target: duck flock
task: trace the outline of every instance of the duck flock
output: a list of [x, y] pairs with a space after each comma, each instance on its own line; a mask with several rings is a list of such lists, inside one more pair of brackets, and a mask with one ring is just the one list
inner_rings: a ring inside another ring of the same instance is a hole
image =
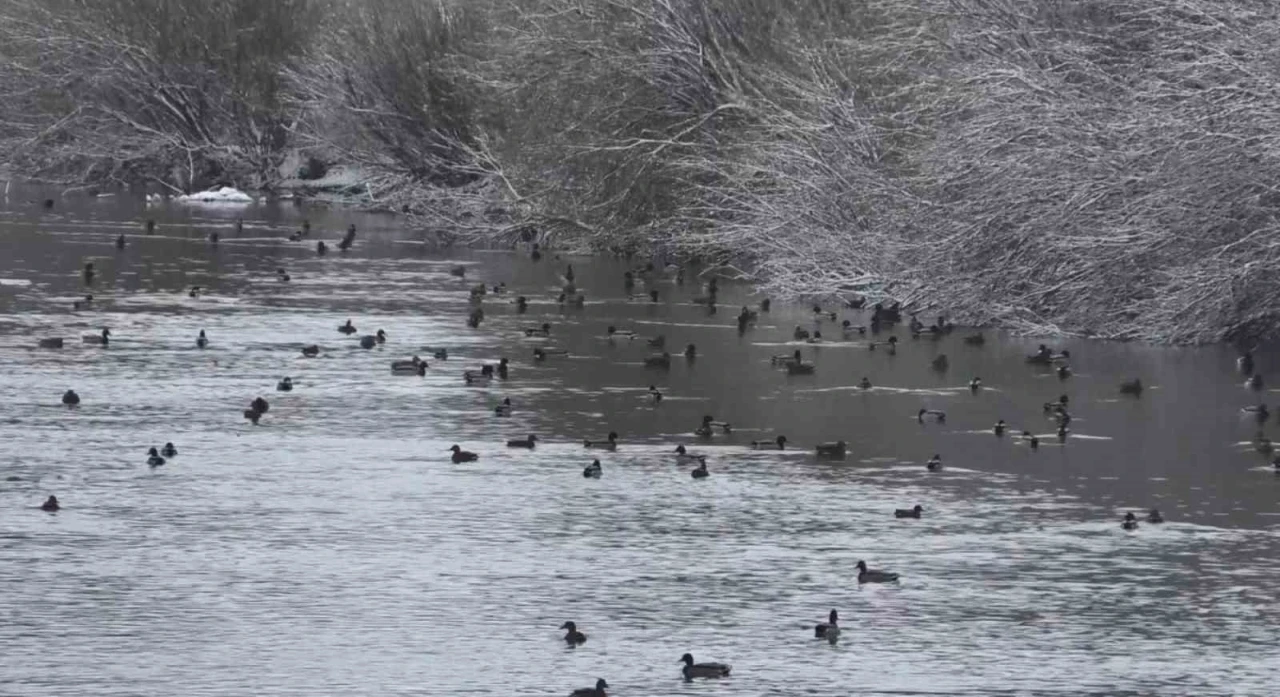
[[[866, 324], [855, 324], [820, 306], [813, 306], [814, 328], [794, 327], [793, 340], [815, 345], [825, 341], [864, 342], [868, 350], [896, 354], [900, 343], [894, 331], [903, 328], [913, 340], [934, 339], [950, 334], [956, 329], [944, 316], [927, 325], [914, 314], [905, 314], [901, 305], [868, 304], [864, 298], [846, 304], [868, 318]], [[673, 265], [661, 268], [649, 264], [625, 272], [622, 282], [632, 301], [659, 302], [659, 290], [635, 291], [637, 282], [649, 285], [660, 279], [671, 279], [684, 286], [684, 270]], [[632, 331], [609, 325], [602, 329], [608, 341], [644, 341], [651, 353], [643, 359], [646, 369], [669, 370], [673, 361], [665, 335], [645, 338]], [[487, 386], [495, 379], [508, 380], [514, 367], [507, 357], [460, 372], [459, 379], [468, 386]], [[1071, 352], [1042, 345], [1025, 361], [1052, 371], [1063, 381], [1072, 378]], [[389, 363], [392, 375], [424, 376], [431, 367], [429, 360], [448, 362], [448, 349], [440, 348]], [[484, 322], [484, 303], [488, 297], [508, 295], [505, 283], [470, 286], [471, 306], [464, 319], [467, 326], [477, 328]], [[697, 661], [687, 652], [678, 660], [684, 680], [729, 677], [731, 665]], [[1057, 438], [1064, 443], [1070, 436], [1072, 418], [1068, 396], [1043, 404], [1043, 413], [1057, 423]], [[689, 466], [692, 479], [704, 480], [711, 476], [707, 455], [694, 452], [681, 443], [671, 453], [677, 464]], [[812, 375], [818, 368], [798, 350], [771, 357], [770, 365], [791, 375]], [[565, 267], [557, 302], [563, 307], [582, 307], [586, 296], [577, 286], [572, 264]], [[733, 433], [732, 424], [704, 414], [690, 432], [695, 438], [705, 440]], [[356, 337], [364, 350], [386, 345], [390, 338], [383, 328], [362, 336], [350, 319], [335, 329], [345, 337]], [[1039, 447], [1039, 437], [1027, 429], [1015, 429], [1001, 419], [990, 429], [995, 438], [1019, 438], [1033, 450]], [[858, 584], [899, 582], [899, 573], [871, 568], [861, 559], [856, 563]], [[742, 307], [736, 316], [739, 333], [747, 333], [772, 306], [766, 298], [754, 308]], [[713, 276], [689, 301], [715, 313], [719, 298], [718, 282]], [[812, 443], [809, 447], [817, 458], [839, 460], [848, 454], [846, 441]], [[837, 610], [831, 609], [826, 621], [815, 625], [814, 637], [835, 643], [841, 634]], [[263, 396], [255, 396], [243, 411], [243, 417], [255, 426], [270, 412], [270, 404]], [[172, 442], [147, 450], [147, 466], [160, 467], [179, 454]], [[781, 434], [747, 443], [754, 450], [795, 450], [797, 446]], [[1247, 378], [1247, 385], [1260, 391], [1263, 382], [1248, 351], [1239, 358], [1238, 368]], [[618, 448], [620, 435], [613, 431], [601, 438], [582, 441], [585, 451], [613, 451]], [[567, 350], [546, 343], [533, 350], [529, 360], [539, 363], [569, 355]], [[568, 647], [583, 646], [589, 640], [572, 620], [561, 625]], [[545, 322], [523, 328], [525, 337], [551, 340], [556, 328]], [[479, 455], [455, 443], [448, 451], [453, 464], [479, 461]], [[82, 343], [107, 348], [113, 339], [110, 327], [82, 337]], [[601, 677], [594, 686], [574, 690], [571, 697], [604, 697], [609, 684]], [[921, 407], [914, 417], [921, 422], [946, 423], [946, 411]], [[536, 434], [505, 441], [508, 448], [534, 450], [541, 441]], [[1118, 393], [1140, 399], [1145, 387], [1137, 378], [1119, 384]], [[894, 510], [898, 519], [919, 519], [926, 513], [921, 505]], [[1254, 443], [1256, 451], [1271, 456], [1277, 448], [1259, 431]], [[38, 349], [60, 350], [66, 344], [62, 336], [38, 339]], [[605, 476], [600, 460], [594, 459], [582, 469], [585, 479]], [[1262, 424], [1270, 417], [1265, 403], [1242, 410]], [[516, 407], [507, 397], [492, 408], [496, 417], [510, 416]], [[67, 390], [60, 401], [70, 409], [79, 406], [82, 397], [73, 390]], [[1140, 517], [1129, 511], [1119, 523], [1124, 530], [1137, 530]], [[353, 224], [337, 245], [340, 251], [351, 249], [356, 235]], [[940, 453], [921, 464], [927, 471], [936, 472], [945, 467]], [[950, 368], [946, 354], [933, 357], [929, 367], [943, 373]], [[965, 345], [980, 346], [986, 342], [983, 334], [975, 331], [962, 338]], [[275, 384], [276, 392], [293, 392], [293, 379], [285, 375]], [[63, 505], [51, 494], [40, 509], [55, 513]], [[306, 345], [300, 350], [304, 358], [317, 358], [322, 352], [318, 345]], [[678, 350], [687, 361], [697, 358], [698, 348], [691, 343]], [[311, 235], [309, 222], [287, 238], [297, 242]], [[1165, 519], [1153, 508], [1142, 515], [1146, 523], [1159, 524]], [[524, 295], [509, 301], [522, 315], [530, 303]], [[86, 286], [92, 283], [96, 272], [91, 262], [82, 269]], [[538, 262], [545, 254], [539, 244], [529, 246], [529, 258]], [[656, 406], [665, 396], [651, 384], [647, 394]], [[203, 329], [193, 341], [202, 350], [211, 344]], [[467, 268], [458, 265], [450, 270], [451, 275], [466, 280]], [[983, 389], [981, 378], [973, 377], [967, 386], [975, 393]], [[76, 310], [92, 306], [92, 294], [75, 303]], [[857, 386], [861, 390], [875, 389], [868, 377], [862, 377]], [[115, 239], [115, 248], [123, 250], [129, 242], [123, 234]], [[277, 280], [288, 283], [290, 275], [282, 267], [276, 271]], [[205, 290], [197, 285], [187, 293], [198, 298]], [[316, 253], [324, 255], [328, 250], [324, 242], [317, 242]], [[155, 221], [146, 221], [146, 233], [155, 233]], [[1271, 463], [1280, 473], [1280, 454]], [[207, 241], [215, 246], [219, 239], [214, 232]], [[820, 327], [827, 325], [829, 337], [824, 337]]]

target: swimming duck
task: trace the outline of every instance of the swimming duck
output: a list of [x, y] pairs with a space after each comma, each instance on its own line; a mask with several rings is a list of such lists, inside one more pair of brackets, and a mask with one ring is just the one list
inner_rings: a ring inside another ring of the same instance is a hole
[[587, 638], [585, 634], [577, 630], [576, 625], [573, 621], [566, 621], [559, 629], [566, 630], [566, 634], [564, 638], [567, 644], [571, 646], [576, 646], [585, 643]]
[[943, 467], [940, 455], [936, 454], [930, 458], [926, 465], [927, 470], [932, 471], [940, 471]]
[[148, 456], [147, 464], [152, 467], [157, 467], [165, 464], [166, 460], [160, 456], [156, 448], [154, 446], [149, 449], [148, 453], [149, 457]]
[[1247, 406], [1241, 409], [1241, 412], [1254, 415], [1258, 422], [1265, 422], [1269, 417], [1269, 411], [1266, 405], [1261, 403], [1256, 406]]
[[917, 504], [912, 509], [895, 509], [895, 518], [913, 518], [917, 519], [921, 518], [923, 509], [921, 505]]
[[145, 223], [144, 227], [145, 231], [148, 235], [154, 234], [156, 227], [156, 223], [154, 219], [148, 219]]
[[966, 345], [971, 345], [980, 346], [985, 344], [985, 338], [983, 333], [980, 332], [966, 336], [963, 340]]
[[416, 354], [410, 360], [400, 360], [392, 361], [390, 365], [392, 373], [404, 375], [415, 374], [419, 374], [419, 366], [424, 363]]
[[598, 458], [585, 468], [584, 469], [583, 474], [584, 478], [600, 478], [602, 475], [602, 467]]
[[1030, 449], [1037, 450], [1039, 445], [1039, 440], [1037, 436], [1033, 435], [1028, 432], [1024, 431], [1023, 434], [1024, 438], [1027, 438]]
[[250, 407], [255, 410], [263, 414], [267, 413], [269, 410], [269, 402], [260, 396], [252, 400]]
[[493, 378], [491, 374], [479, 373], [475, 373], [468, 370], [463, 375], [465, 383], [469, 386], [486, 386], [490, 384]]
[[1044, 344], [1040, 344], [1036, 353], [1027, 357], [1027, 362], [1034, 364], [1048, 364], [1052, 362], [1053, 352]]
[[821, 343], [823, 339], [820, 331], [815, 330], [810, 338], [805, 340], [806, 343], [813, 344]]
[[691, 680], [695, 678], [715, 678], [726, 677], [730, 674], [731, 666], [718, 663], [701, 663], [695, 664], [691, 654], [687, 653], [681, 657], [680, 662], [684, 663], [682, 674], [685, 680]]
[[59, 349], [63, 348], [64, 342], [63, 338], [45, 338], [39, 340], [38, 345], [39, 348], [44, 348]]
[[919, 422], [923, 423], [926, 417], [932, 417], [939, 423], [945, 423], [946, 415], [944, 411], [940, 410], [922, 408], [918, 411], [917, 418]]
[[344, 324], [339, 326], [338, 329], [339, 332], [345, 335], [350, 335], [355, 333], [359, 330], [353, 326], [352, 322], [349, 318]]
[[934, 358], [931, 364], [932, 368], [937, 371], [946, 371], [949, 367], [949, 360], [945, 354], [941, 354]]
[[816, 367], [813, 363], [797, 362], [787, 362], [786, 367], [788, 375], [811, 375], [815, 373]]
[[469, 314], [467, 321], [467, 326], [471, 328], [478, 328], [484, 318], [484, 314], [482, 309], [477, 308]]
[[504, 398], [502, 402], [493, 409], [496, 416], [504, 417], [512, 415], [513, 410], [513, 406], [509, 398]]
[[302, 347], [301, 352], [304, 357], [313, 358], [319, 355], [320, 350], [317, 345], [310, 345]]
[[73, 309], [77, 311], [84, 309], [91, 309], [94, 298], [93, 294], [87, 294], [82, 301], [73, 301]]
[[286, 376], [277, 382], [276, 390], [280, 392], [289, 392], [293, 390], [293, 383], [290, 377]]
[[438, 360], [448, 360], [448, 354], [447, 349], [440, 349], [433, 352], [433, 357]]
[[737, 322], [740, 329], [744, 329], [749, 325], [755, 322], [759, 315], [745, 306], [743, 306], [737, 318]]
[[982, 382], [980, 377], [974, 377], [969, 384], [969, 388], [972, 392], [976, 393], [980, 390], [982, 386]]
[[859, 560], [855, 566], [859, 571], [857, 579], [859, 584], [866, 583], [881, 583], [896, 582], [899, 578], [899, 574], [873, 569], [869, 569], [864, 560]]
[[1006, 422], [1002, 419], [997, 421], [997, 422], [993, 428], [993, 432], [997, 437], [1001, 437], [1004, 435], [1006, 428]]
[[517, 448], [534, 449], [536, 446], [537, 437], [533, 434], [529, 434], [526, 439], [515, 439], [507, 441], [507, 447]]
[[220, 237], [219, 233], [217, 231], [213, 231], [209, 233], [207, 238], [210, 244], [214, 246], [218, 244]]
[[785, 354], [775, 355], [771, 357], [771, 364], [784, 366], [791, 363], [802, 363], [802, 355], [800, 349], [795, 349], [794, 353], [789, 355]]
[[771, 299], [767, 298], [762, 299], [760, 303], [760, 312], [770, 312], [771, 308]]
[[80, 404], [80, 396], [73, 390], [68, 389], [62, 396], [61, 400], [62, 404], [69, 406], [74, 406]]
[[1043, 409], [1046, 413], [1061, 409], [1065, 409], [1069, 403], [1069, 397], [1063, 393], [1058, 399], [1058, 401], [1045, 403], [1043, 405]]
[[570, 283], [574, 282], [575, 278], [575, 274], [573, 268], [569, 263], [563, 276], [566, 281]]
[[709, 477], [709, 473], [707, 469], [707, 465], [705, 460], [701, 460], [695, 468], [691, 472], [691, 477], [694, 479], [701, 479]]
[[872, 384], [868, 378], [864, 376], [861, 380], [858, 385], [859, 389], [866, 390], [872, 389]]
[[607, 335], [609, 339], [618, 338], [624, 338], [630, 340], [634, 340], [637, 336], [635, 332], [630, 330], [620, 330], [610, 324], [607, 328]]
[[360, 346], [366, 350], [371, 349], [377, 345], [385, 343], [386, 337], [384, 330], [379, 329], [375, 335], [366, 335], [360, 338]]
[[523, 330], [526, 337], [550, 337], [551, 324], [545, 323], [538, 327], [526, 328]]
[[1071, 373], [1069, 366], [1065, 365], [1060, 365], [1057, 369], [1057, 377], [1061, 380], [1065, 380], [1070, 377]]
[[584, 440], [584, 448], [600, 449], [612, 451], [617, 449], [617, 443], [618, 433], [610, 431], [605, 441], [598, 441]]
[[160, 452], [161, 455], [166, 458], [172, 458], [174, 457], [179, 453], [172, 442], [166, 442]]
[[829, 612], [828, 622], [817, 624], [814, 629], [814, 634], [815, 638], [824, 638], [833, 641], [839, 636], [838, 615], [837, 611], [834, 609]]
[[1258, 390], [1262, 390], [1264, 386], [1263, 378], [1260, 373], [1256, 373], [1247, 380], [1246, 385], [1250, 388], [1256, 391]]
[[664, 369], [669, 369], [671, 364], [671, 357], [669, 353], [665, 352], [660, 355], [653, 356], [649, 356], [644, 359], [644, 367]]
[[797, 325], [793, 333], [793, 339], [797, 341], [805, 340], [809, 339], [811, 335], [809, 331]]
[[655, 404], [659, 404], [663, 399], [663, 394], [653, 385], [649, 385], [649, 394]]
[[1119, 390], [1121, 394], [1140, 396], [1144, 388], [1140, 380], [1136, 378], [1132, 380], [1121, 383]]
[[203, 288], [200, 286], [192, 286], [188, 292], [188, 298], [199, 298], [203, 293]]
[[325, 242], [321, 240], [317, 242], [316, 249], [317, 254], [321, 256], [325, 255], [327, 252], [327, 246]]
[[85, 283], [88, 284], [92, 283], [96, 273], [94, 265], [91, 261], [84, 265], [82, 273]]
[[775, 440], [755, 440], [751, 442], [751, 448], [755, 450], [785, 450], [785, 445], [788, 439], [780, 434]]
[[291, 276], [287, 273], [283, 267], [278, 267], [276, 271], [278, 281], [283, 282], [288, 282], [291, 280]]
[[350, 224], [346, 232], [339, 242], [338, 247], [340, 251], [346, 251], [352, 247], [353, 245], [356, 234], [356, 228], [354, 224]]
[[1153, 508], [1149, 512], [1146, 519], [1148, 523], [1156, 524], [1163, 523], [1164, 521], [1163, 517], [1158, 510]]
[[207, 347], [208, 341], [206, 335], [205, 330], [200, 330], [196, 342], [197, 347], [202, 349]]
[[83, 343], [93, 345], [106, 346], [109, 344], [111, 333], [109, 329], [105, 328], [98, 334], [84, 335], [82, 338]]
[[552, 348], [535, 348], [533, 352], [534, 361], [545, 361], [548, 357], [555, 356], [568, 356], [568, 352], [566, 349]]
[[126, 245], [126, 239], [124, 235], [120, 233], [115, 241], [115, 245], [116, 249], [121, 250], [125, 249]]
[[524, 296], [519, 296], [516, 300], [515, 304], [516, 304], [518, 314], [523, 314], [527, 312], [528, 306], [528, 299]]
[[845, 338], [849, 338], [855, 333], [859, 335], [865, 335], [867, 327], [861, 325], [857, 326], [853, 325], [849, 320], [843, 320], [841, 326], [842, 332]]
[[696, 360], [697, 356], [697, 349], [695, 343], [689, 343], [685, 348], [684, 352], [684, 356], [688, 361], [692, 361]]
[[694, 430], [695, 435], [703, 437], [710, 437], [714, 434], [714, 429], [720, 429], [726, 434], [731, 433], [731, 425], [726, 422], [716, 422], [711, 415], [704, 415], [700, 426]]
[[647, 340], [647, 345], [652, 348], [660, 349], [665, 348], [666, 340], [665, 334], [656, 336]]
[[847, 450], [847, 445], [845, 441], [842, 440], [834, 442], [819, 443], [815, 446], [817, 456], [823, 458], [842, 459], [846, 456]]
[[1131, 512], [1127, 512], [1122, 521], [1122, 528], [1125, 530], [1136, 530], [1138, 527], [1138, 522], [1136, 516]]
[[1254, 371], [1255, 368], [1254, 361], [1251, 351], [1244, 351], [1241, 356], [1237, 359], [1237, 366], [1239, 371], [1245, 375], [1251, 375]]
[[452, 453], [452, 462], [456, 464], [475, 461], [478, 460], [478, 455], [472, 452], [462, 450], [459, 445], [455, 444], [449, 449]]
[[48, 512], [57, 512], [60, 508], [60, 504], [56, 497], [57, 496], [50, 495], [43, 503], [41, 506], [41, 510]]
[[688, 453], [684, 445], [678, 445], [675, 451], [677, 464], [687, 464], [693, 462], [705, 462], [706, 455]]

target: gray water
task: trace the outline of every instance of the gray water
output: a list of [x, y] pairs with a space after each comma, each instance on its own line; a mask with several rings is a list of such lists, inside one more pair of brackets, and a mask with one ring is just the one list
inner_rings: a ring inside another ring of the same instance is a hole
[[[769, 355], [793, 351], [792, 327], [813, 322], [804, 307], [777, 307], [739, 337], [733, 308], [760, 300], [748, 287], [724, 285], [718, 315], [690, 303], [697, 280], [656, 282], [660, 303], [628, 301], [621, 278], [628, 261], [436, 249], [390, 219], [284, 205], [221, 209], [147, 208], [134, 198], [62, 199], [47, 213], [27, 193], [10, 195], [0, 214], [0, 695], [562, 695], [606, 677], [614, 695], [1142, 695], [1273, 694], [1280, 615], [1279, 479], [1249, 444], [1257, 426], [1238, 409], [1276, 396], [1243, 388], [1230, 351], [1068, 341], [1076, 374], [1065, 382], [1022, 361], [1037, 342], [989, 335], [985, 347], [905, 337], [896, 357], [858, 343], [803, 346], [817, 374], [790, 377], [769, 367]], [[698, 346], [700, 357], [662, 372], [644, 368], [645, 343], [602, 339], [607, 324]], [[678, 657], [732, 663], [730, 680], [681, 683]], [[513, 360], [510, 378], [486, 388], [464, 386], [461, 371], [504, 356]], [[482, 327], [465, 327], [469, 284], [506, 282], [513, 294], [487, 297]], [[392, 376], [387, 365], [430, 347], [450, 349], [423, 378]], [[1065, 392], [1072, 399], [1072, 436], [1061, 445], [1039, 406]], [[552, 296], [569, 261], [590, 301], [584, 309], [559, 309]], [[605, 475], [596, 482], [580, 475], [593, 456], [580, 441], [619, 432], [619, 452], [600, 453]], [[710, 479], [695, 482], [669, 452], [679, 442], [709, 456]], [[349, 221], [361, 228], [355, 250], [316, 257], [315, 237], [335, 242]], [[364, 334], [385, 328], [389, 343], [369, 352], [335, 330], [348, 317]], [[812, 625], [838, 608], [845, 633], [836, 647], [812, 638]], [[857, 560], [903, 574], [899, 585], [857, 585]], [[734, 423], [734, 434], [700, 442], [690, 433], [704, 413]], [[989, 430], [999, 417], [1043, 436], [1039, 451]], [[74, 311], [85, 261], [96, 264], [95, 309]], [[1121, 531], [1123, 511], [1159, 507], [1169, 522]], [[841, 438], [851, 445], [845, 462], [817, 461], [812, 444]], [[181, 454], [154, 471], [146, 465], [146, 448], [172, 440]], [[746, 442], [783, 433], [795, 447], [781, 453], [748, 451]], [[572, 618], [590, 639], [567, 650], [556, 627]], [[240, 412], [259, 394], [272, 406], [256, 428]], [[1115, 385], [1134, 375], [1151, 387], [1139, 398], [1121, 398]], [[543, 440], [534, 452], [506, 449], [504, 440], [534, 432]], [[446, 449], [455, 442], [480, 454], [479, 462], [455, 466]], [[566, 347], [572, 357], [532, 363], [533, 346]], [[317, 228], [307, 243], [283, 240], [305, 215]], [[946, 424], [916, 422], [919, 407], [946, 409]], [[112, 329], [108, 349], [81, 344], [80, 335]], [[521, 327], [552, 323], [552, 339], [525, 339]], [[923, 520], [895, 520], [892, 511], [919, 503]], [[62, 351], [35, 348], [48, 335], [70, 339]], [[1258, 364], [1280, 387], [1280, 370], [1269, 353]], [[510, 419], [491, 413], [504, 396], [518, 407]], [[952, 358], [946, 375], [927, 367], [938, 352]], [[921, 463], [937, 452], [948, 468], [929, 474]], [[74, 410], [58, 403], [68, 387], [84, 399]], [[52, 493], [65, 507], [54, 515], [37, 508]], [[533, 301], [522, 317], [509, 302], [518, 293]], [[297, 382], [292, 394], [273, 391], [284, 374]], [[667, 395], [657, 406], [645, 394], [651, 382]], [[316, 360], [298, 353], [309, 342], [324, 349]], [[877, 386], [868, 393], [852, 388], [864, 374]], [[974, 395], [965, 386], [975, 374], [988, 386]], [[159, 220], [155, 236], [143, 235], [141, 219]], [[193, 342], [202, 328], [212, 343], [202, 351]], [[120, 231], [130, 238], [124, 252], [111, 246]], [[465, 263], [466, 282], [447, 273]]]

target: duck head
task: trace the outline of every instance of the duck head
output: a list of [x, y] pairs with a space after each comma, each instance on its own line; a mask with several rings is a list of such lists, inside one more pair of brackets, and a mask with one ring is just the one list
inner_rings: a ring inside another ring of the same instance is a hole
[[534, 434], [529, 434], [527, 438], [528, 442], [537, 442], [538, 440], [537, 436]]
[[780, 434], [775, 441], [778, 445], [780, 449], [784, 447], [787, 441], [786, 437]]
[[838, 614], [836, 609], [832, 609], [829, 614], [829, 624], [834, 625], [838, 624]]
[[457, 453], [461, 451], [461, 449], [459, 445], [455, 444], [448, 450], [454, 453]]
[[375, 333], [376, 338], [379, 343], [385, 342], [387, 336], [384, 330], [380, 329]]
[[685, 352], [685, 356], [690, 358], [695, 357], [697, 352], [695, 344], [691, 343], [686, 346]]
[[157, 450], [158, 449], [153, 446], [148, 451], [148, 455], [153, 457], [157, 457], [160, 455], [159, 454]]
[[675, 453], [680, 454], [678, 455], [683, 455], [687, 454], [686, 448], [682, 445], [678, 445], [676, 449], [675, 448]]
[[914, 506], [912, 510], [917, 514], [922, 513], [923, 509], [924, 508], [920, 505], [918, 504]]
[[618, 436], [617, 432], [612, 431], [608, 433], [607, 440], [613, 442], [617, 440]]
[[652, 302], [658, 302], [659, 298], [659, 292], [656, 290], [652, 290], [649, 292], [649, 296]]
[[866, 572], [868, 568], [864, 560], [859, 560], [855, 566], [862, 573]]
[[[552, 326], [548, 323], [544, 323], [540, 326], [543, 332], [549, 332]], [[610, 326], [610, 333], [613, 333], [614, 328]]]
[[576, 631], [576, 624], [572, 621], [567, 621], [563, 623], [559, 629], [564, 630], [571, 632]]
[[690, 653], [686, 653], [680, 658], [679, 662], [683, 663], [687, 666], [691, 667], [694, 663], [694, 659]]
[[1124, 518], [1125, 521], [1131, 521], [1136, 520], [1136, 516], [1131, 512], [1127, 512]]
[[607, 328], [607, 334], [611, 336], [615, 334], [617, 330], [615, 326], [611, 325], [610, 324]]

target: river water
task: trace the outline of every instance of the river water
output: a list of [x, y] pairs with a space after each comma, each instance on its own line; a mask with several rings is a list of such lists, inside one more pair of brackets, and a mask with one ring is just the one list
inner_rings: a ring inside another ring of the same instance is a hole
[[[793, 327], [814, 325], [806, 308], [777, 306], [740, 337], [733, 308], [760, 300], [748, 287], [723, 284], [718, 315], [692, 303], [698, 279], [655, 281], [659, 303], [627, 299], [621, 260], [436, 249], [392, 219], [289, 206], [222, 208], [147, 207], [132, 197], [61, 199], [47, 212], [36, 192], [11, 192], [0, 214], [0, 695], [561, 695], [605, 677], [614, 695], [1271, 695], [1280, 658], [1280, 479], [1249, 443], [1258, 427], [1238, 409], [1277, 396], [1244, 388], [1231, 351], [1067, 341], [1076, 374], [1064, 381], [1023, 361], [1037, 342], [989, 334], [982, 348], [963, 344], [963, 329], [939, 341], [903, 339], [896, 356], [858, 342], [801, 346], [817, 373], [794, 377], [770, 367], [769, 356], [794, 350]], [[699, 348], [695, 362], [677, 355], [669, 372], [645, 368], [646, 342], [603, 339], [608, 324]], [[684, 653], [734, 665], [729, 680], [683, 684], [677, 659]], [[505, 282], [513, 294], [487, 297], [479, 329], [465, 327], [469, 284]], [[581, 442], [618, 431], [618, 452], [599, 452], [604, 477], [587, 481], [580, 472], [593, 456]], [[1069, 395], [1073, 435], [1060, 444], [1040, 405]], [[584, 308], [560, 308], [553, 298], [568, 262], [589, 299]], [[468, 388], [462, 370], [509, 356], [510, 378]], [[710, 478], [695, 482], [669, 451], [680, 442], [708, 455]], [[388, 362], [447, 347], [423, 377], [392, 376]], [[845, 633], [835, 647], [812, 638], [812, 626], [836, 607]], [[368, 352], [335, 328], [349, 317], [363, 334], [385, 329], [388, 343]], [[858, 586], [857, 560], [902, 574], [900, 584]], [[702, 442], [690, 433], [705, 413], [734, 424], [733, 434]], [[360, 228], [355, 249], [316, 256], [314, 239], [335, 241], [352, 221]], [[1122, 512], [1159, 507], [1168, 522], [1121, 531]], [[998, 418], [1041, 435], [1040, 449], [990, 431]], [[846, 461], [816, 460], [814, 442], [841, 439], [850, 443]], [[147, 467], [146, 449], [171, 440], [181, 452], [161, 468]], [[744, 444], [784, 434], [794, 447], [781, 452], [751, 452]], [[557, 627], [574, 619], [589, 641], [568, 650]], [[272, 406], [255, 428], [240, 413], [259, 394]], [[1118, 394], [1117, 383], [1136, 376], [1150, 388], [1138, 399]], [[454, 442], [479, 454], [479, 462], [453, 465], [447, 450]], [[535, 451], [507, 449], [504, 441], [533, 432], [542, 439]], [[315, 226], [310, 241], [284, 240], [305, 215]], [[571, 355], [531, 362], [538, 345], [565, 347]], [[946, 410], [945, 424], [917, 422], [918, 408]], [[107, 349], [80, 342], [105, 326], [113, 333]], [[521, 328], [550, 322], [551, 339], [527, 339]], [[895, 520], [893, 509], [923, 505], [922, 520]], [[1258, 365], [1280, 387], [1280, 368], [1269, 353]], [[39, 337], [67, 337], [63, 350], [36, 349]], [[504, 396], [517, 406], [509, 419], [491, 412]], [[58, 403], [69, 387], [83, 398], [74, 410]], [[64, 505], [56, 515], [38, 509], [50, 493]], [[922, 463], [938, 452], [947, 468], [931, 474]], [[946, 374], [928, 367], [938, 352], [951, 358]], [[80, 268], [89, 261], [98, 271], [87, 291]], [[96, 296], [92, 310], [71, 307], [86, 291]], [[297, 384], [290, 394], [273, 391], [285, 374]], [[515, 293], [531, 299], [523, 316], [510, 301]], [[651, 382], [667, 397], [657, 405], [646, 394]], [[312, 342], [323, 349], [314, 360], [298, 352]]]

